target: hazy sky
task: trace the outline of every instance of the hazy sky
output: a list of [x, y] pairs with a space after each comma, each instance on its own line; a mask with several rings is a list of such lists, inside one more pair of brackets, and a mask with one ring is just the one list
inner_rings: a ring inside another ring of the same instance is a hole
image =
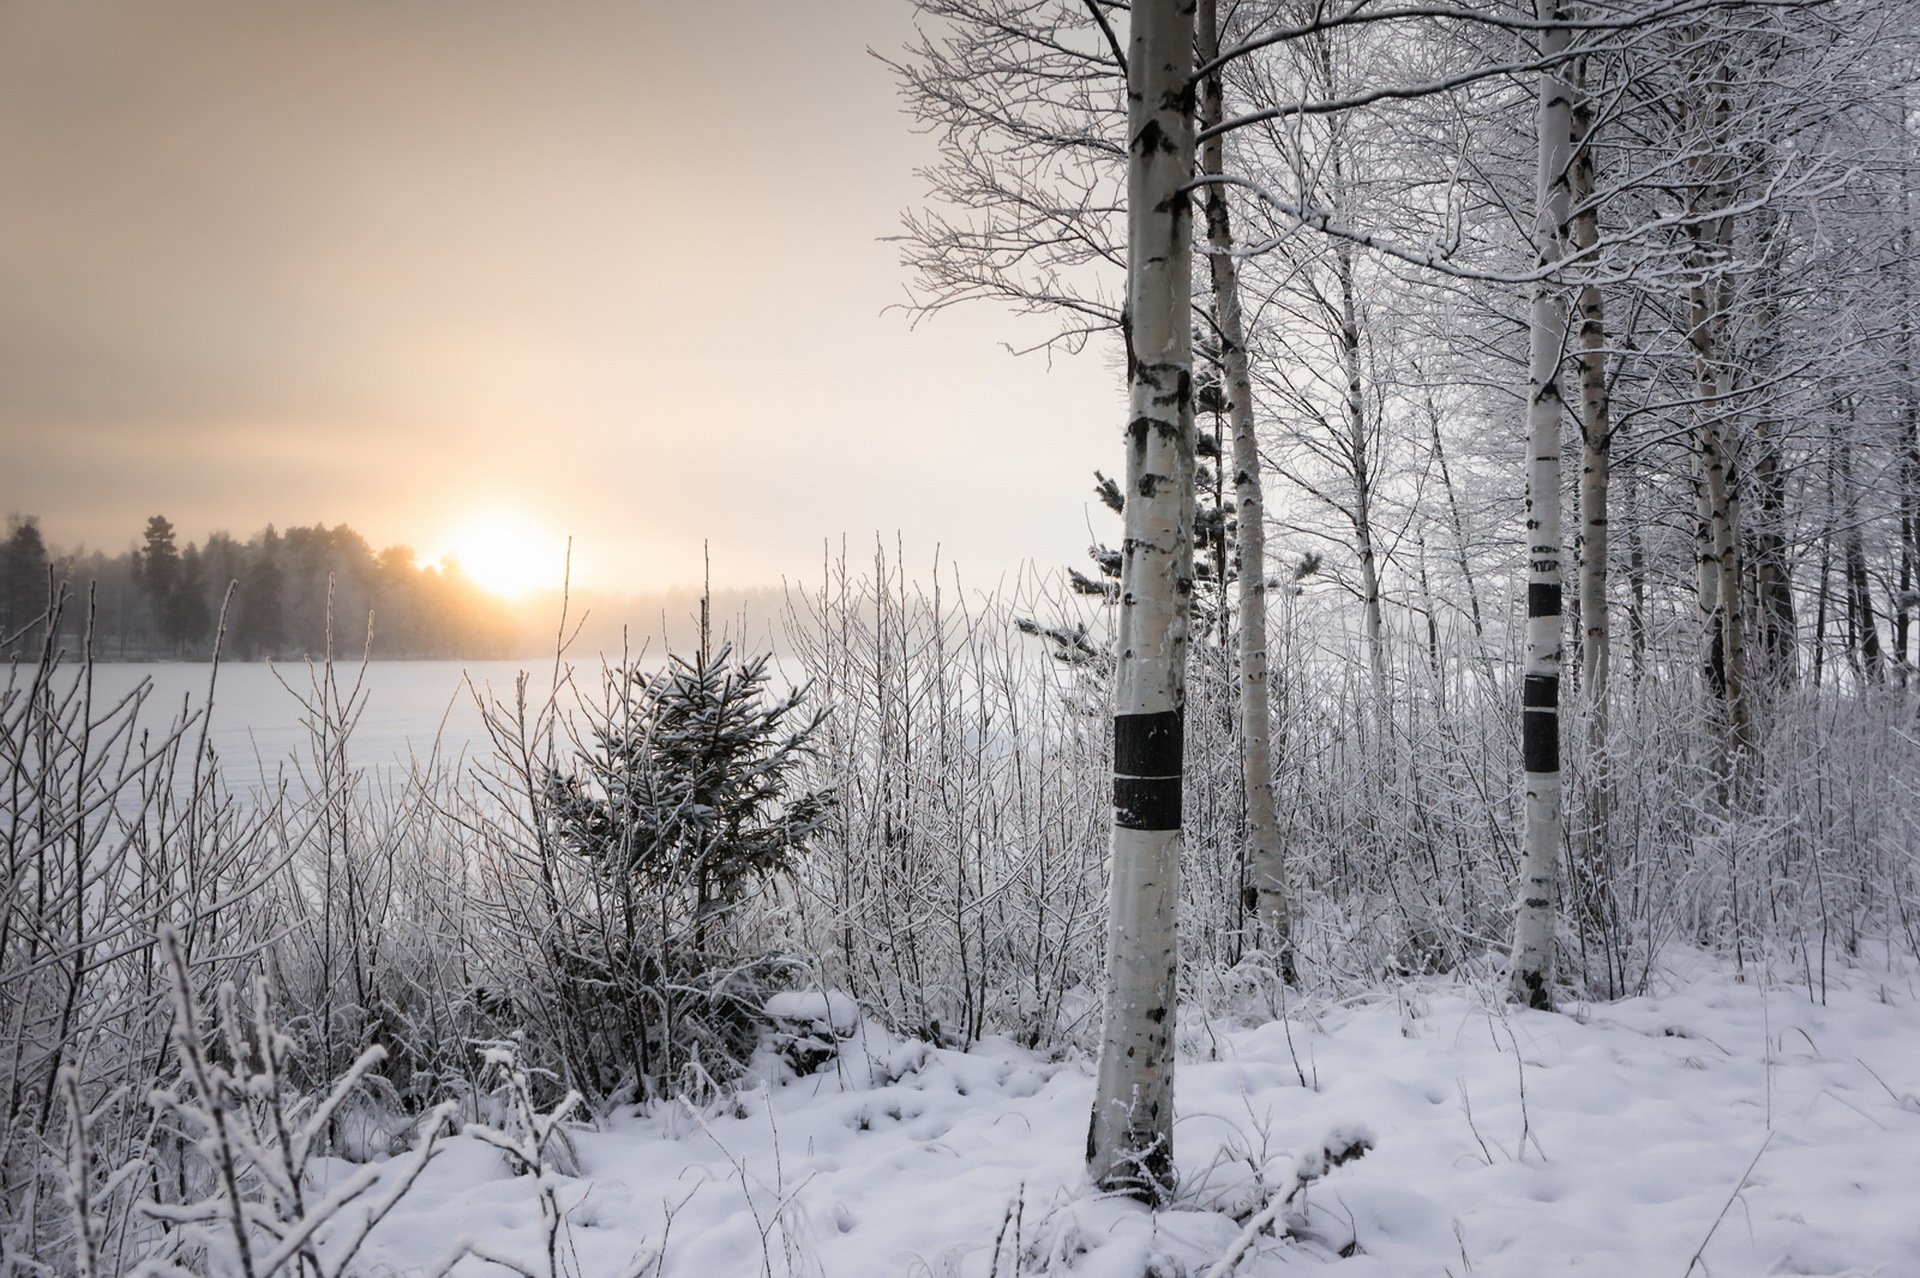
[[893, 234], [932, 147], [900, 112], [887, 71], [865, 49], [896, 50], [911, 29], [909, 0], [741, 0], [712, 6], [651, 0], [123, 0], [0, 0], [0, 513], [37, 514], [50, 541], [122, 550], [156, 511], [194, 540], [219, 527], [244, 537], [266, 523], [349, 522], [379, 547], [400, 541], [431, 557], [492, 510], [575, 540], [576, 576], [592, 584], [646, 587], [697, 579], [701, 538], [712, 541], [716, 580], [744, 585], [817, 570], [822, 540], [904, 531], [910, 555], [930, 560], [935, 542], [979, 586], [1028, 557], [1050, 565], [1075, 559], [1110, 518], [1088, 498], [1092, 468], [1118, 466], [1121, 388], [1101, 359], [1010, 358], [997, 343], [1037, 333], [987, 305], [949, 312], [915, 330], [885, 307], [905, 297]]

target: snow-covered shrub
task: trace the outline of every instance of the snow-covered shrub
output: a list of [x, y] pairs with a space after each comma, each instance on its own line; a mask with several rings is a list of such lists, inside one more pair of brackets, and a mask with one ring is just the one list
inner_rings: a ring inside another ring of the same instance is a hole
[[838, 560], [817, 591], [791, 593], [787, 638], [795, 663], [829, 706], [814, 767], [840, 798], [802, 865], [791, 923], [817, 969], [811, 983], [848, 992], [890, 1031], [957, 1047], [997, 1032], [1048, 1048], [1083, 1038], [1098, 1019], [1075, 991], [1098, 984], [1110, 800], [1110, 722], [1096, 684], [1019, 629], [1015, 617], [1059, 614], [1068, 629], [1099, 619], [1075, 612], [1085, 601], [1050, 597], [1042, 586], [1011, 596], [974, 596], [913, 583], [901, 565], [880, 556], [864, 578]]
[[485, 1069], [484, 1079], [492, 1085], [489, 1105], [483, 1121], [466, 1125], [466, 1133], [500, 1150], [510, 1170], [517, 1175], [555, 1173], [566, 1176], [579, 1175], [579, 1158], [565, 1124], [583, 1100], [577, 1091], [569, 1091], [554, 1105], [544, 1112], [535, 1105], [533, 1075], [521, 1060], [520, 1045], [511, 1039], [477, 1044]]
[[[152, 1094], [157, 1129], [166, 1134], [177, 1161], [151, 1184], [177, 1186], [177, 1194], [153, 1194], [140, 1204], [141, 1212], [161, 1225], [160, 1237], [134, 1272], [138, 1275], [204, 1275], [208, 1278], [265, 1278], [284, 1273], [323, 1278], [344, 1274], [373, 1226], [399, 1202], [434, 1155], [452, 1109], [450, 1105], [428, 1118], [417, 1151], [398, 1169], [367, 1166], [321, 1193], [314, 1188], [312, 1172], [336, 1113], [352, 1098], [384, 1055], [379, 1047], [368, 1048], [322, 1095], [305, 1095], [289, 1086], [287, 1068], [295, 1045], [275, 1024], [266, 983], [255, 981], [251, 1012], [243, 1011], [231, 982], [219, 986], [215, 1015], [203, 1014], [180, 939], [170, 927], [160, 933], [173, 1026], [171, 1038], [178, 1075]], [[91, 1223], [76, 1205], [84, 1256], [92, 1247]]]
[[[151, 942], [160, 920], [187, 919], [185, 942], [202, 980], [244, 979], [248, 962], [276, 928], [270, 911], [243, 908], [278, 864], [275, 825], [286, 813], [241, 801], [227, 785], [207, 746], [205, 706], [156, 709], [150, 682], [111, 696], [96, 681], [90, 652], [63, 652], [68, 602], [63, 593], [50, 604], [48, 635], [36, 658], [0, 668], [0, 1039], [0, 1272], [75, 1272], [97, 1261], [98, 1272], [111, 1273], [144, 1246], [148, 1226], [132, 1209], [153, 1139], [145, 1105], [157, 1065], [167, 1059], [164, 979]], [[219, 672], [206, 675], [209, 698]]]
[[774, 995], [765, 1003], [764, 1014], [770, 1026], [768, 1046], [796, 1076], [811, 1075], [828, 1065], [839, 1055], [842, 1043], [855, 1035], [861, 1027], [862, 1013], [854, 1000], [839, 992], [789, 991]]
[[569, 769], [549, 768], [543, 782], [544, 823], [558, 870], [579, 887], [561, 913], [550, 952], [559, 991], [572, 1022], [575, 1078], [604, 1093], [626, 1075], [649, 1095], [721, 1085], [745, 1068], [760, 1038], [760, 1007], [788, 966], [779, 952], [755, 948], [741, 912], [754, 890], [787, 874], [833, 803], [830, 790], [802, 790], [797, 778], [821, 719], [799, 717], [804, 688], [779, 697], [769, 693], [768, 657], [741, 660], [725, 645], [652, 671], [632, 666], [611, 671], [608, 703]]

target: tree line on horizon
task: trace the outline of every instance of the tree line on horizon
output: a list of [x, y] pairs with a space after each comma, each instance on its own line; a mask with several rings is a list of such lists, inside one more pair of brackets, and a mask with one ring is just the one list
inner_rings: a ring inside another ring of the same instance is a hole
[[[102, 660], [206, 660], [218, 649], [225, 660], [317, 659], [330, 651], [338, 658], [490, 660], [553, 655], [564, 610], [568, 651], [579, 654], [688, 650], [698, 629], [700, 587], [690, 585], [633, 594], [574, 589], [564, 602], [558, 590], [511, 599], [492, 594], [463, 574], [455, 557], [424, 565], [405, 544], [378, 550], [348, 525], [268, 526], [243, 541], [222, 530], [183, 544], [174, 523], [160, 515], [149, 517], [137, 543], [120, 553], [49, 545], [36, 515], [9, 516], [0, 539], [0, 659], [29, 657], [40, 649], [52, 600], [63, 593], [56, 642], [74, 654], [90, 631], [92, 656]], [[785, 593], [777, 588], [736, 588], [710, 592], [714, 615], [746, 633], [770, 638], [780, 630]]]
[[506, 657], [517, 650], [522, 627], [514, 611], [460, 574], [456, 563], [419, 565], [411, 549], [400, 544], [378, 551], [348, 525], [267, 527], [244, 541], [220, 530], [183, 545], [173, 522], [156, 514], [148, 519], [137, 544], [120, 554], [84, 549], [61, 553], [49, 548], [35, 517], [13, 517], [0, 553], [0, 654], [18, 655], [43, 643], [51, 599], [64, 590], [68, 600], [58, 613], [59, 639], [74, 647], [90, 626], [92, 652], [106, 659], [204, 659], [212, 653], [224, 612], [223, 656], [249, 660], [318, 656], [331, 649], [348, 657]]

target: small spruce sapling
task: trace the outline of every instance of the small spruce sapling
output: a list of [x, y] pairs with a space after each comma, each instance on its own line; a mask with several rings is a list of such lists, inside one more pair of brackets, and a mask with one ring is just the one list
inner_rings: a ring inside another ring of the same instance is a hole
[[577, 757], [577, 771], [550, 770], [545, 789], [554, 845], [589, 884], [592, 907], [564, 920], [560, 964], [570, 1006], [593, 1025], [594, 1061], [576, 1062], [579, 1076], [603, 1084], [626, 1072], [649, 1094], [727, 1080], [745, 1068], [761, 1032], [759, 1010], [781, 966], [777, 958], [753, 952], [741, 916], [753, 890], [787, 875], [809, 839], [822, 827], [833, 799], [830, 790], [802, 790], [801, 773], [824, 712], [801, 716], [805, 687], [780, 697], [768, 694], [768, 656], [739, 660], [727, 644], [712, 652], [704, 646], [692, 660], [673, 656], [665, 670], [615, 670], [612, 704]]

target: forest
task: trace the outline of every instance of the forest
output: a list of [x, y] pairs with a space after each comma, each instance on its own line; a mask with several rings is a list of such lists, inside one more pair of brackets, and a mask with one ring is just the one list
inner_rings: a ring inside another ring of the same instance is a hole
[[[466, 576], [456, 556], [421, 564], [412, 548], [398, 544], [377, 552], [348, 525], [268, 527], [243, 542], [219, 530], [182, 546], [170, 520], [150, 517], [136, 547], [120, 554], [50, 547], [35, 516], [14, 516], [0, 545], [0, 656], [30, 660], [48, 641], [49, 600], [64, 599], [51, 640], [70, 655], [85, 650], [101, 661], [204, 661], [216, 653], [227, 661], [322, 661], [332, 652], [349, 660], [436, 659], [477, 661], [552, 656], [562, 606], [571, 606], [570, 639], [579, 648], [615, 653], [696, 642], [701, 587], [681, 585], [626, 592], [562, 586], [510, 598], [491, 592]], [[766, 641], [781, 609], [778, 587], [709, 591], [713, 613]]]
[[172, 521], [157, 515], [148, 519], [135, 548], [117, 555], [83, 549], [65, 554], [50, 550], [36, 517], [13, 517], [0, 553], [0, 651], [17, 657], [38, 647], [50, 596], [60, 591], [89, 600], [89, 607], [64, 610], [60, 642], [76, 650], [84, 631], [94, 655], [107, 660], [204, 659], [215, 650], [217, 630], [228, 656], [243, 660], [320, 656], [332, 635], [355, 657], [367, 650], [377, 657], [498, 657], [525, 652], [519, 621], [504, 604], [461, 576], [457, 563], [421, 566], [410, 548], [396, 545], [378, 553], [347, 525], [267, 528], [243, 542], [221, 531], [181, 546]]
[[[196, 709], [93, 703], [74, 637], [104, 623], [80, 593], [6, 596], [16, 659], [1, 697], [0, 1274], [1076, 1274], [1127, 1275], [1904, 1272], [1920, 1249], [1910, 1152], [1920, 1111], [1920, 707], [1920, 291], [1914, 247], [1918, 10], [1902, 0], [1466, 0], [916, 0], [917, 38], [881, 54], [939, 154], [899, 240], [917, 314], [989, 305], [1047, 325], [1035, 349], [1106, 350], [1127, 377], [1111, 456], [1087, 460], [1108, 527], [1086, 564], [1042, 568], [990, 595], [887, 553], [835, 555], [783, 598], [778, 660], [709, 611], [664, 666], [557, 660], [483, 703], [490, 751], [379, 772], [349, 751], [364, 706], [348, 659], [308, 668], [309, 747], [273, 794], [228, 783]], [[392, 652], [486, 641], [453, 584], [316, 528], [197, 549], [204, 581], [242, 579], [234, 644], [311, 646], [320, 572], [397, 612]], [[129, 643], [185, 652], [207, 623], [163, 608], [159, 520], [136, 557], [98, 564], [146, 614]], [[249, 632], [245, 580], [271, 562], [289, 583], [277, 631]]]

